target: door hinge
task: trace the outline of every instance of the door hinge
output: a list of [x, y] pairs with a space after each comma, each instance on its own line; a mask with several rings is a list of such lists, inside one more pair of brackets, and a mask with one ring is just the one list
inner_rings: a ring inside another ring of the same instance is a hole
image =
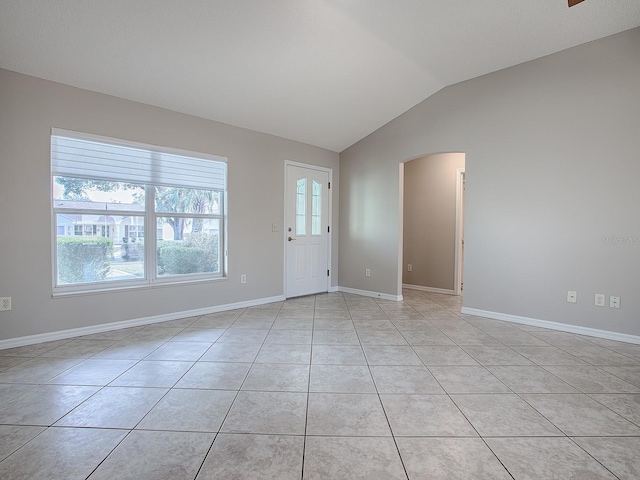
[[327, 270], [327, 276], [330, 276], [330, 270]]
[[328, 182], [328, 189], [332, 188], [331, 187], [331, 182]]
[[330, 226], [328, 226], [328, 233], [330, 233]]

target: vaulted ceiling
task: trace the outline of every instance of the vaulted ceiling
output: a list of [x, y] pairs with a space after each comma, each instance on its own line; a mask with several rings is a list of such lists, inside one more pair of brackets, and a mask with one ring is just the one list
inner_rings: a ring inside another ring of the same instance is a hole
[[569, 9], [566, 0], [185, 0], [3, 0], [0, 4], [0, 68], [18, 72], [291, 139], [339, 152], [446, 86], [639, 26], [640, 0], [587, 0]]

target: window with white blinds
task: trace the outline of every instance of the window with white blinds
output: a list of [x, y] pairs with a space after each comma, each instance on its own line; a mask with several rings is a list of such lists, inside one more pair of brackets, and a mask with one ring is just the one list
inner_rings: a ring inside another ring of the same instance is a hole
[[129, 142], [102, 138], [91, 135], [57, 129], [53, 129], [51, 141], [52, 174], [59, 176], [65, 176], [112, 181], [126, 182], [217, 190], [224, 190], [226, 183], [226, 158], [210, 155], [191, 153], [171, 153], [168, 149], [164, 151], [157, 147], [140, 144], [136, 146]]
[[224, 216], [226, 196], [227, 164], [225, 157], [176, 150], [58, 129], [52, 129], [51, 154], [54, 270], [53, 279], [54, 293], [116, 288], [149, 284], [205, 280], [224, 276], [225, 226]]

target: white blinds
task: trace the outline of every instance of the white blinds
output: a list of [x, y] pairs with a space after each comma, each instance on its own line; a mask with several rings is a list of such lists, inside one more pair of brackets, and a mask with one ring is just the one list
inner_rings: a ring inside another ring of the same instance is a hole
[[129, 144], [115, 140], [106, 139], [64, 130], [53, 129], [51, 141], [52, 175], [146, 184], [217, 190], [225, 190], [227, 169], [226, 158], [211, 155], [197, 154], [167, 153], [151, 146]]

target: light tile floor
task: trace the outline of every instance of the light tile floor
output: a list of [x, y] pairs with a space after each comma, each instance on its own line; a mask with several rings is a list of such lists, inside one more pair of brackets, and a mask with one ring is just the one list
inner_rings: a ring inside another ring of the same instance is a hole
[[640, 346], [460, 314], [461, 298], [406, 290], [403, 302], [397, 303], [338, 293], [306, 297], [267, 305], [0, 351], [0, 479], [279, 479], [447, 479], [640, 479]]

